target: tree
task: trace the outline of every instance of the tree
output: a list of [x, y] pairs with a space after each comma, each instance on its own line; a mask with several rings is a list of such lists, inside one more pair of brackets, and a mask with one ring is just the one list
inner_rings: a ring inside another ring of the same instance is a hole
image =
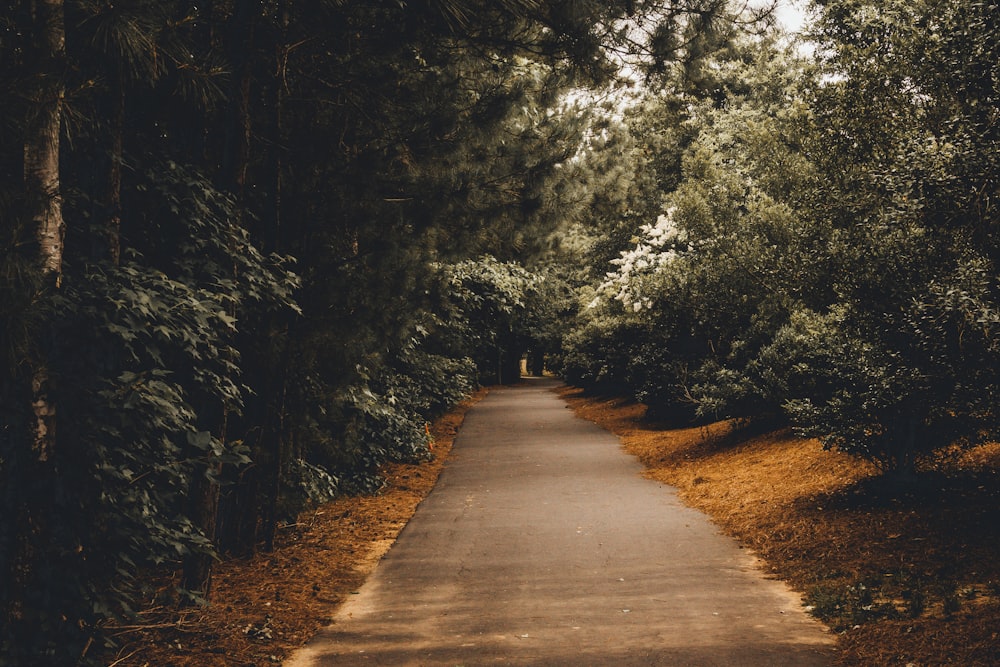
[[[104, 620], [129, 615], [152, 569], [186, 569], [184, 599], [210, 594], [211, 561], [220, 554], [270, 548], [277, 525], [307, 503], [333, 494], [375, 489], [383, 462], [427, 456], [426, 421], [457, 400], [500, 361], [502, 380], [539, 333], [536, 274], [522, 266], [545, 257], [563, 220], [581, 220], [588, 198], [576, 182], [576, 153], [588, 119], [562, 100], [570, 90], [607, 83], [641, 13], [668, 21], [662, 32], [695, 37], [702, 17], [719, 16], [719, 0], [625, 2], [321, 2], [57, 2], [10, 2], [0, 22], [0, 83], [8, 101], [0, 127], [3, 252], [0, 309], [6, 371], [0, 384], [0, 474], [4, 497], [23, 519], [0, 528], [0, 563], [16, 585], [2, 591], [2, 651], [36, 664], [94, 661]], [[696, 51], [678, 40], [660, 55]], [[61, 427], [58, 434], [47, 422], [57, 405]], [[449, 315], [462, 315], [456, 331]]]
[[976, 443], [996, 432], [998, 285], [993, 277], [997, 255], [993, 203], [996, 180], [996, 127], [982, 108], [992, 108], [996, 47], [993, 16], [982, 3], [864, 3], [824, 1], [816, 34], [826, 61], [818, 72], [787, 68], [782, 61], [735, 40], [682, 80], [704, 96], [670, 124], [682, 150], [649, 147], [667, 163], [680, 153], [680, 179], [663, 188], [648, 184], [643, 191], [661, 195], [655, 223], [651, 214], [616, 260], [581, 328], [568, 338], [568, 355], [581, 378], [615, 378], [657, 409], [690, 402], [702, 418], [789, 414], [804, 433], [872, 461], [888, 472], [907, 473], [941, 448]]
[[[25, 125], [24, 152], [24, 179], [27, 207], [26, 213], [34, 229], [38, 250], [38, 261], [44, 281], [56, 288], [61, 284], [64, 247], [65, 225], [62, 212], [62, 193], [60, 187], [60, 149], [62, 106], [64, 91], [63, 71], [65, 67], [65, 31], [63, 2], [56, 0], [44, 0], [35, 5], [32, 18], [38, 39], [35, 51], [30, 94], [31, 100]], [[55, 444], [55, 407], [50, 396], [50, 377], [44, 361], [39, 361], [33, 370], [32, 385], [33, 399], [32, 404], [35, 415], [35, 450], [40, 461], [47, 460]]]
[[[655, 413], [685, 418], [751, 417], [780, 414], [782, 398], [755, 372], [755, 357], [801, 302], [815, 305], [830, 293], [823, 260], [809, 251], [822, 243], [824, 231], [808, 226], [803, 193], [814, 187], [814, 170], [798, 148], [798, 124], [803, 116], [801, 81], [809, 74], [806, 65], [768, 39], [732, 40], [701, 66], [712, 75], [699, 97], [658, 95], [643, 101], [633, 133], [640, 190], [623, 216], [645, 218], [625, 247], [619, 249], [595, 295], [588, 293], [587, 327], [609, 319], [629, 322], [605, 330], [620, 340], [595, 347], [609, 350], [607, 363], [585, 362], [628, 388]], [[574, 338], [572, 346], [588, 344]]]
[[[59, 452], [56, 437], [57, 400], [55, 396], [51, 352], [44, 343], [27, 347], [27, 365], [17, 360], [3, 392], [30, 396], [30, 426], [25, 423], [26, 411], [11, 410], [11, 421], [4, 425], [13, 432], [5, 437], [2, 458], [5, 467], [3, 481], [14, 481], [11, 474], [31, 476], [35, 483], [22, 498], [18, 496], [22, 486], [13, 483], [9, 506], [15, 518], [3, 535], [0, 568], [7, 583], [0, 597], [4, 630], [0, 636], [0, 649], [5, 652], [19, 634], [37, 632], [32, 626], [54, 627], [53, 618], [35, 608], [35, 597], [52, 588], [46, 577], [59, 564], [59, 558], [50, 552], [58, 543], [57, 521], [51, 495], [56, 488], [55, 459]], [[27, 48], [22, 62], [27, 95], [22, 137], [23, 218], [31, 236], [34, 255], [25, 271], [34, 270], [34, 279], [23, 280], [19, 274], [11, 292], [14, 304], [26, 297], [29, 302], [49, 304], [62, 283], [65, 227], [60, 183], [62, 114], [65, 91], [64, 73], [66, 65], [64, 9], [62, 1], [46, 0], [33, 5], [22, 26], [37, 38]], [[38, 334], [37, 330], [14, 335], [11, 342], [25, 342], [22, 335]], [[12, 257], [5, 264], [18, 272], [18, 261]], [[8, 46], [7, 57], [13, 57], [17, 50]], [[25, 326], [31, 329], [43, 316]]]
[[[828, 81], [818, 87], [815, 104], [818, 120], [810, 144], [831, 184], [821, 216], [842, 232], [845, 242], [839, 248], [844, 266], [857, 267], [836, 281], [837, 306], [821, 317], [823, 334], [814, 344], [831, 352], [815, 375], [827, 390], [816, 396], [798, 396], [788, 406], [804, 432], [824, 437], [826, 443], [875, 461], [885, 471], [905, 474], [913, 471], [922, 458], [953, 444], [974, 444], [996, 432], [998, 290], [994, 278], [996, 256], [995, 213], [989, 204], [996, 180], [996, 128], [979, 109], [995, 95], [989, 82], [997, 46], [992, 13], [980, 3], [957, 1], [942, 3], [892, 3], [879, 5], [825, 2], [819, 28], [830, 54]], [[875, 99], [865, 93], [876, 88], [884, 92]]]

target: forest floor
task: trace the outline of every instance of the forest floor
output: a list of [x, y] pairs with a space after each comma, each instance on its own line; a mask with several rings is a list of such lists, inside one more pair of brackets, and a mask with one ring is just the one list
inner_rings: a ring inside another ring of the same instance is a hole
[[824, 451], [818, 442], [797, 437], [788, 430], [762, 433], [727, 422], [687, 429], [668, 428], [644, 420], [645, 406], [627, 400], [587, 397], [578, 389], [565, 388], [560, 392], [578, 414], [619, 435], [625, 448], [645, 464], [648, 476], [678, 488], [685, 503], [707, 513], [720, 528], [752, 550], [772, 573], [802, 593], [810, 610], [837, 633], [843, 664], [873, 666], [1000, 665], [1000, 445], [990, 445], [945, 456], [905, 484], [893, 484], [878, 476], [871, 466], [837, 452]]
[[[720, 528], [754, 551], [771, 573], [801, 591], [808, 606], [838, 634], [844, 665], [961, 665], [970, 667], [1000, 664], [1000, 446], [988, 446], [946, 458], [905, 486], [888, 486], [869, 466], [785, 431], [757, 434], [728, 422], [687, 429], [668, 428], [645, 421], [643, 405], [623, 400], [588, 397], [576, 389], [564, 388], [561, 393], [579, 415], [619, 435], [625, 447], [645, 464], [650, 477], [677, 487], [686, 503], [707, 513]], [[437, 480], [465, 412], [486, 393], [482, 392], [433, 425], [435, 459], [427, 464], [388, 466], [384, 490], [376, 496], [344, 498], [303, 513], [295, 524], [284, 528], [275, 551], [242, 560], [228, 560], [217, 565], [211, 605], [182, 612], [153, 605], [140, 612], [142, 622], [112, 630], [121, 648], [108, 661], [109, 666], [258, 667], [277, 663], [329, 621], [340, 602], [356, 591]]]

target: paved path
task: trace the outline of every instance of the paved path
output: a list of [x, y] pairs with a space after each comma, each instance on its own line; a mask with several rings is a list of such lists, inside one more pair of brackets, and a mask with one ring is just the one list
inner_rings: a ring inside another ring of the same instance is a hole
[[441, 478], [363, 588], [340, 609], [332, 625], [286, 663], [287, 667], [351, 665], [457, 665], [618, 666], [628, 665], [815, 666], [833, 664], [832, 639], [801, 610], [799, 600], [781, 584], [763, 577], [750, 557], [731, 540], [720, 535], [705, 516], [680, 504], [671, 488], [642, 477], [640, 464], [622, 451], [616, 437], [575, 416], [553, 392], [553, 380], [533, 380], [520, 387], [495, 389], [468, 414]]

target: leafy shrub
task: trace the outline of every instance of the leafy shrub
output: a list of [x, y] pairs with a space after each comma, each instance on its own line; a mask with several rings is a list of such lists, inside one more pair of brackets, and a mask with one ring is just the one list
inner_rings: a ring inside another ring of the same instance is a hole
[[559, 371], [568, 382], [594, 391], [614, 393], [631, 391], [627, 371], [633, 357], [630, 347], [638, 338], [636, 324], [624, 318], [600, 312], [589, 312], [585, 310], [578, 316], [578, 324], [563, 337]]
[[[785, 408], [802, 434], [821, 438], [825, 445], [871, 461], [885, 472], [908, 474], [936, 452], [951, 446], [972, 446], [994, 435], [996, 424], [993, 406], [989, 404], [996, 387], [996, 311], [988, 297], [973, 298], [967, 290], [933, 285], [922, 301], [915, 298], [899, 317], [885, 317], [841, 306], [824, 315], [801, 313], [778, 335], [768, 355], [772, 377], [781, 376], [779, 386], [788, 398]], [[970, 263], [958, 273], [975, 272]]]
[[502, 383], [519, 377], [520, 358], [530, 345], [528, 314], [534, 305], [541, 277], [527, 270], [515, 262], [502, 262], [488, 254], [477, 259], [464, 261], [446, 268], [444, 272], [448, 300], [461, 328], [465, 333], [465, 343], [468, 354], [475, 362], [481, 378], [486, 382]]
[[[3, 443], [0, 474], [32, 518], [17, 539], [33, 544], [26, 552], [7, 540], [2, 560], [26, 558], [15, 586], [41, 598], [21, 599], [23, 613], [17, 622], [27, 628], [18, 644], [28, 660], [75, 661], [87, 643], [99, 637], [101, 620], [129, 615], [147, 583], [141, 574], [156, 565], [176, 566], [184, 559], [214, 557], [214, 540], [197, 518], [200, 500], [190, 490], [202, 480], [218, 481], [225, 472], [248, 464], [248, 451], [241, 441], [227, 438], [226, 416], [238, 414], [249, 391], [241, 377], [240, 316], [273, 310], [294, 311], [295, 277], [284, 268], [285, 259], [263, 256], [250, 243], [247, 233], [237, 223], [232, 200], [215, 190], [202, 175], [168, 163], [143, 175], [126, 196], [146, 199], [147, 227], [135, 230], [137, 246], [127, 251], [120, 265], [80, 260], [66, 271], [61, 288], [51, 295], [36, 295], [45, 305], [46, 321], [34, 323], [53, 388], [59, 426], [57, 444], [48, 461], [32, 461], [29, 433]], [[144, 256], [137, 247], [148, 244], [152, 254]], [[15, 424], [4, 414], [3, 432]]]

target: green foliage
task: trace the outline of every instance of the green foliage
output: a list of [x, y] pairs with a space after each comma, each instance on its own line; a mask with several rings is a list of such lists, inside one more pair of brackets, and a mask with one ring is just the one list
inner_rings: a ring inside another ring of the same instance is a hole
[[[674, 178], [643, 178], [644, 200], [657, 203], [649, 212], [655, 218], [640, 226], [612, 265], [591, 306], [603, 308], [606, 316], [630, 321], [629, 333], [610, 342], [592, 338], [594, 353], [605, 362], [587, 363], [614, 377], [656, 413], [701, 418], [761, 416], [781, 412], [781, 399], [756, 375], [755, 358], [799, 303], [817, 301], [828, 287], [824, 275], [827, 261], [812, 250], [824, 242], [823, 232], [809, 227], [787, 196], [811, 185], [815, 177], [808, 162], [794, 147], [799, 112], [783, 105], [799, 97], [795, 74], [804, 75], [803, 65], [766, 42], [749, 42], [741, 46], [733, 45], [715, 61], [723, 98], [713, 94], [689, 105], [683, 117], [670, 109], [670, 103], [654, 98], [641, 107], [658, 122], [665, 108], [675, 115], [674, 141], [647, 140], [646, 151], [665, 151], [668, 157], [661, 169], [675, 163], [680, 171]], [[582, 328], [566, 339], [576, 352], [585, 348], [590, 335]], [[593, 373], [570, 371], [584, 381], [592, 381]], [[672, 161], [680, 142], [679, 163]]]
[[[0, 115], [0, 316], [5, 374], [0, 374], [0, 487], [16, 519], [0, 528], [0, 570], [14, 585], [0, 590], [0, 651], [33, 664], [97, 661], [101, 620], [129, 612], [151, 566], [181, 566], [190, 587], [207, 593], [212, 555], [271, 547], [277, 519], [338, 493], [376, 488], [382, 463], [427, 457], [426, 423], [483, 381], [512, 379], [524, 350], [553, 351], [558, 332], [549, 320], [575, 312], [565, 283], [522, 268], [551, 250], [559, 224], [580, 219], [589, 204], [574, 157], [587, 126], [582, 107], [561, 100], [571, 87], [606, 82], [613, 70], [607, 49], [624, 44], [621, 19], [639, 12], [664, 16], [662, 2], [528, 4], [283, 2], [202, 4], [142, 1], [126, 3], [65, 2], [66, 58], [59, 70], [63, 122], [58, 171], [67, 234], [61, 284], [43, 286], [37, 275], [33, 223], [21, 200], [25, 127], [32, 108], [31, 81], [55, 79], [28, 56], [41, 37], [26, 3], [9, 3], [0, 23], [0, 90], [9, 103]], [[57, 428], [51, 457], [33, 449], [32, 383], [48, 377]], [[699, 1], [670, 5], [670, 31], [696, 36], [680, 10], [718, 11]]]
[[[816, 395], [791, 393], [790, 412], [806, 433], [824, 436], [825, 442], [874, 461], [887, 471], [910, 471], [926, 454], [951, 445], [971, 445], [996, 433], [997, 350], [996, 321], [998, 291], [995, 279], [996, 241], [991, 232], [994, 216], [973, 193], [996, 178], [993, 125], [984, 121], [977, 107], [990, 96], [982, 87], [984, 75], [995, 63], [972, 66], [970, 60], [992, 52], [995, 34], [979, 31], [989, 24], [973, 19], [974, 30], [956, 28], [984, 10], [981, 4], [958, 1], [931, 5], [825, 3], [821, 32], [829, 40], [831, 84], [819, 87], [814, 104], [818, 117], [809, 143], [831, 178], [820, 220], [841, 228], [844, 242], [838, 249], [844, 266], [854, 269], [836, 280], [837, 302], [827, 334], [813, 349], [827, 360], [815, 375], [829, 391]], [[859, 96], [876, 87], [889, 92], [877, 102], [860, 103]]]
[[[10, 3], [0, 25], [0, 91], [10, 103], [0, 115], [0, 346], [0, 490], [15, 519], [0, 528], [0, 569], [14, 584], [0, 593], [0, 649], [41, 664], [76, 662], [105, 617], [129, 613], [150, 566], [207, 563], [214, 553], [270, 548], [277, 520], [339, 493], [377, 490], [383, 463], [428, 457], [426, 424], [481, 383], [514, 379], [524, 353], [592, 389], [632, 392], [660, 415], [689, 419], [789, 414], [803, 431], [890, 469], [908, 468], [939, 447], [995, 435], [1000, 309], [997, 230], [996, 11], [974, 0], [922, 3], [823, 0], [817, 34], [824, 60], [819, 71], [778, 47], [773, 35], [738, 36], [728, 3], [717, 0], [559, 3], [214, 3], [68, 2], [61, 196], [68, 225], [63, 285], [45, 287], [37, 276], [33, 233], [20, 196], [24, 131], [33, 29], [25, 4]], [[616, 103], [593, 103], [580, 88], [610, 81], [610, 50], [628, 48], [644, 29], [648, 41], [630, 56], [657, 86], [624, 114]], [[59, 429], [50, 461], [33, 449], [32, 380], [50, 377]]]
[[527, 372], [532, 375], [540, 375], [547, 370], [557, 372], [562, 362], [562, 337], [579, 310], [576, 294], [570, 282], [563, 277], [557, 267], [546, 265], [540, 271], [536, 271], [537, 279], [528, 310], [520, 320], [520, 326], [523, 332], [527, 353]]
[[622, 318], [585, 309], [581, 313], [571, 331], [564, 336], [559, 364], [556, 368], [568, 382], [600, 392], [614, 393], [628, 390], [627, 369], [633, 356], [628, 342], [637, 339], [634, 325]]
[[640, 130], [666, 121], [666, 129], [649, 137], [633, 133], [629, 140], [642, 147], [632, 193], [615, 193], [617, 222], [600, 227], [610, 233], [592, 246], [599, 287], [581, 299], [593, 305], [564, 340], [567, 378], [589, 386], [609, 379], [661, 412], [691, 406], [696, 418], [789, 416], [804, 434], [875, 463], [885, 472], [909, 472], [941, 448], [968, 446], [996, 436], [998, 379], [998, 251], [993, 190], [997, 179], [996, 125], [981, 110], [993, 104], [997, 46], [994, 15], [981, 3], [958, 0], [942, 3], [869, 3], [824, 1], [816, 33], [823, 59], [818, 70], [776, 49], [769, 40], [732, 40], [699, 64], [705, 86], [693, 85], [679, 100], [665, 95], [648, 98], [632, 125]]
[[880, 587], [880, 582], [859, 582], [843, 588], [837, 585], [822, 585], [814, 587], [806, 597], [806, 603], [813, 608], [813, 613], [837, 632], [842, 632], [857, 626], [883, 619], [896, 619], [901, 617], [900, 611], [891, 599], [887, 599]]
[[[96, 616], [127, 612], [144, 582], [134, 576], [151, 565], [176, 562], [192, 553], [214, 554], [213, 535], [205, 535], [184, 510], [190, 485], [196, 476], [215, 476], [226, 468], [249, 464], [248, 451], [239, 441], [229, 441], [214, 426], [226, 412], [238, 413], [248, 390], [241, 382], [238, 313], [251, 313], [255, 309], [295, 308], [290, 299], [296, 280], [275, 261], [265, 260], [249, 243], [245, 233], [233, 226], [232, 206], [196, 175], [184, 174], [173, 180], [177, 167], [170, 166], [153, 189], [136, 188], [157, 204], [150, 228], [158, 231], [165, 272], [151, 267], [139, 256], [117, 267], [104, 266], [87, 272], [79, 281], [68, 280], [60, 292], [54, 314], [54, 338], [59, 344], [48, 356], [59, 379], [58, 402], [62, 419], [75, 427], [61, 435], [61, 485], [74, 489], [75, 504], [59, 513], [59, 521], [72, 526], [86, 565], [67, 569], [81, 584], [65, 587], [68, 592], [98, 581], [106, 585], [88, 597]], [[177, 238], [178, 247], [171, 249], [163, 242]], [[225, 263], [226, 253], [239, 253]]]
[[285, 497], [294, 509], [284, 511], [283, 514], [294, 516], [296, 509], [305, 504], [310, 503], [321, 504], [333, 500], [343, 493], [341, 482], [338, 478], [330, 474], [325, 468], [311, 464], [302, 459], [294, 459], [288, 463], [284, 471], [284, 480], [289, 489]]
[[315, 369], [300, 389], [313, 408], [301, 416], [300, 457], [311, 465], [319, 466], [336, 476], [343, 492], [366, 492], [380, 488], [379, 467], [389, 461], [419, 461], [429, 456], [425, 425], [461, 400], [483, 381], [496, 380], [498, 358], [504, 363], [505, 378], [509, 378], [511, 359], [516, 367], [531, 337], [527, 324], [539, 279], [518, 265], [488, 256], [451, 264], [424, 264], [424, 311], [408, 313], [405, 321], [392, 324], [399, 337], [378, 354], [368, 354], [350, 371], [351, 382], [338, 385], [322, 375], [323, 356], [308, 364]]
[[[47, 603], [38, 607], [22, 598], [25, 611], [10, 627], [31, 628], [10, 651], [26, 660], [63, 662], [69, 651], [76, 657], [104, 618], [129, 616], [149, 581], [141, 575], [156, 566], [175, 566], [190, 556], [215, 557], [214, 537], [192, 518], [190, 488], [201, 477], [215, 480], [250, 462], [248, 448], [218, 427], [227, 414], [237, 415], [250, 391], [241, 374], [242, 315], [249, 320], [269, 312], [296, 311], [292, 296], [298, 280], [284, 268], [285, 259], [260, 255], [236, 220], [234, 203], [192, 170], [170, 163], [151, 170], [125, 195], [148, 202], [142, 233], [134, 235], [128, 259], [117, 265], [76, 260], [57, 292], [32, 297], [47, 304], [44, 320], [29, 324], [37, 334], [56, 390], [53, 398], [58, 407], [60, 445], [48, 461], [35, 463], [19, 439], [5, 439], [0, 468], [7, 489], [34, 522], [33, 537], [38, 544], [29, 568], [17, 560], [3, 564], [24, 569], [13, 583], [27, 593], [45, 590]], [[4, 432], [23, 430], [24, 414], [4, 415]], [[66, 643], [66, 623], [77, 627], [78, 640]], [[147, 257], [138, 251], [144, 245], [151, 251]]]
[[541, 277], [512, 262], [501, 262], [491, 256], [487, 255], [474, 260], [467, 260], [447, 268], [446, 274], [451, 298], [454, 304], [453, 314], [459, 319], [450, 321], [466, 332], [468, 354], [474, 361], [483, 383], [501, 383], [517, 379], [520, 374], [519, 366], [522, 355], [530, 346], [530, 313], [537, 305]]

